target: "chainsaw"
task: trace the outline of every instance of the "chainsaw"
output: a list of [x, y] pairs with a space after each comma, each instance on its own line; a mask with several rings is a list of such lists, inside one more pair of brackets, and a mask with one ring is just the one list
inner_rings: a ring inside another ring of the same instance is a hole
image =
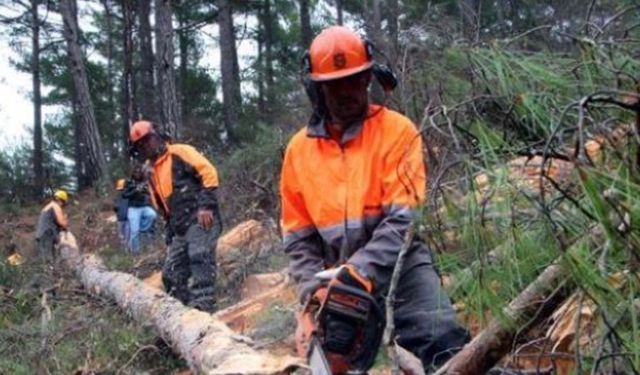
[[[307, 357], [313, 375], [354, 374], [366, 374], [373, 364], [381, 341], [384, 327], [384, 317], [381, 309], [372, 296], [361, 289], [341, 284], [326, 284], [314, 298], [310, 298], [298, 316], [297, 348], [299, 355]], [[330, 333], [327, 329], [329, 320], [336, 321], [347, 324], [352, 328], [352, 335], [338, 345], [326, 339]], [[324, 282], [330, 278], [330, 274], [325, 275], [321, 273], [315, 276]]]

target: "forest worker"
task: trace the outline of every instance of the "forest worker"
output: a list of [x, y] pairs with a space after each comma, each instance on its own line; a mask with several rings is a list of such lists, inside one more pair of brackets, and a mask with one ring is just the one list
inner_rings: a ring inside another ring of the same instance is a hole
[[118, 234], [122, 244], [126, 248], [128, 248], [129, 240], [128, 208], [128, 200], [123, 196], [127, 183], [124, 178], [119, 178], [116, 183], [116, 196], [114, 200], [113, 209], [116, 214], [116, 217], [118, 225]]
[[136, 255], [139, 254], [141, 245], [141, 238], [148, 238], [147, 235], [153, 232], [155, 221], [157, 216], [156, 212], [151, 206], [150, 191], [148, 182], [144, 172], [144, 167], [141, 165], [135, 165], [132, 170], [131, 175], [121, 196], [127, 200], [127, 210], [128, 232], [129, 236], [128, 247], [132, 254]]
[[69, 198], [68, 193], [64, 190], [56, 190], [52, 199], [41, 211], [36, 231], [36, 241], [38, 253], [41, 260], [48, 262], [55, 261], [56, 258], [55, 247], [59, 242], [60, 233], [67, 230], [68, 226], [68, 220], [63, 208], [67, 203]]
[[[281, 173], [282, 225], [285, 251], [290, 259], [290, 272], [298, 287], [300, 301], [304, 303], [310, 298], [320, 298], [320, 281], [313, 276], [321, 270], [343, 265], [330, 282], [361, 288], [383, 304], [405, 235], [425, 197], [426, 176], [421, 137], [414, 124], [406, 117], [383, 106], [369, 104], [368, 89], [374, 75], [386, 90], [395, 87], [395, 79], [388, 67], [375, 64], [371, 55], [372, 45], [347, 28], [334, 25], [322, 31], [313, 41], [306, 58], [307, 90], [314, 105], [314, 113], [306, 127], [295, 134], [288, 144]], [[468, 340], [468, 332], [457, 323], [450, 301], [442, 289], [429, 249], [423, 241], [415, 237], [406, 256], [396, 294], [395, 317], [395, 333], [399, 344], [420, 357], [426, 370], [443, 363]], [[325, 339], [347, 341], [353, 331], [349, 324], [341, 321], [328, 321]]]
[[138, 121], [130, 128], [130, 139], [134, 152], [141, 160], [149, 160], [152, 166], [150, 181], [152, 190], [151, 199], [167, 221], [166, 238], [168, 249], [163, 269], [163, 283], [168, 293], [186, 304], [203, 311], [213, 312], [215, 304], [214, 289], [216, 268], [215, 259], [215, 251], [217, 240], [222, 228], [216, 193], [218, 185], [218, 177], [216, 169], [203, 155], [190, 145], [169, 143], [166, 135], [158, 131], [157, 126], [147, 121]]

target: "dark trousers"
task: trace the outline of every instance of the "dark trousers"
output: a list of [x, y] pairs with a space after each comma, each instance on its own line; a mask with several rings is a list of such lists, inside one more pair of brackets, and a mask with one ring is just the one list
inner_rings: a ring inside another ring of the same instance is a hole
[[203, 311], [213, 312], [215, 304], [215, 280], [216, 274], [215, 251], [218, 237], [220, 233], [220, 227], [215, 225], [208, 231], [204, 231], [197, 223], [191, 225], [184, 236], [176, 235], [172, 238], [165, 261], [163, 269], [163, 283], [166, 291], [185, 304]]
[[395, 333], [399, 345], [415, 354], [422, 362], [427, 373], [441, 365], [454, 354], [461, 349], [469, 339], [469, 333], [457, 323], [455, 313], [448, 297], [441, 287], [440, 279], [432, 264], [421, 263], [404, 270], [398, 284], [394, 311], [395, 325]]
[[56, 257], [56, 251], [55, 246], [58, 242], [58, 233], [51, 230], [44, 233], [40, 238], [36, 239], [37, 252], [41, 262], [46, 263], [55, 263]]

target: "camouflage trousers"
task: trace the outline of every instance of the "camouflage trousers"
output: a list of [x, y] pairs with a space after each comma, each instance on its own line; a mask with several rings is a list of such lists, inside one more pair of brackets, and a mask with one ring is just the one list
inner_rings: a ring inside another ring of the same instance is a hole
[[183, 236], [174, 235], [169, 245], [163, 268], [163, 283], [166, 291], [171, 295], [185, 304], [203, 311], [212, 312], [215, 306], [215, 282], [216, 272], [215, 253], [217, 242], [221, 229], [220, 225], [215, 225], [208, 231], [204, 230], [196, 223], [191, 225]]

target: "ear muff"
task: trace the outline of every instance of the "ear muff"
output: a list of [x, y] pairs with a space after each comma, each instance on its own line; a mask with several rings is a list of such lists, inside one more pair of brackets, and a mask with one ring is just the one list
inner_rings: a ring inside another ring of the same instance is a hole
[[391, 68], [388, 64], [377, 64], [377, 63], [373, 65], [372, 70], [373, 74], [386, 93], [388, 93], [394, 90], [398, 83], [397, 77], [396, 76]]
[[364, 43], [366, 54], [367, 59], [368, 61], [372, 61], [373, 59], [373, 50], [375, 47], [372, 42], [367, 39], [364, 39]]
[[370, 41], [365, 39], [366, 50], [369, 58], [371, 61], [373, 51], [382, 56], [387, 62], [383, 64], [379, 63], [375, 63], [372, 67], [372, 72], [374, 76], [385, 92], [388, 93], [394, 90], [398, 83], [398, 80], [396, 76], [391, 67], [390, 61], [384, 53], [380, 50]]
[[309, 51], [306, 51], [303, 57], [301, 62], [302, 64], [302, 71], [307, 74], [311, 73], [312, 71], [311, 59]]

